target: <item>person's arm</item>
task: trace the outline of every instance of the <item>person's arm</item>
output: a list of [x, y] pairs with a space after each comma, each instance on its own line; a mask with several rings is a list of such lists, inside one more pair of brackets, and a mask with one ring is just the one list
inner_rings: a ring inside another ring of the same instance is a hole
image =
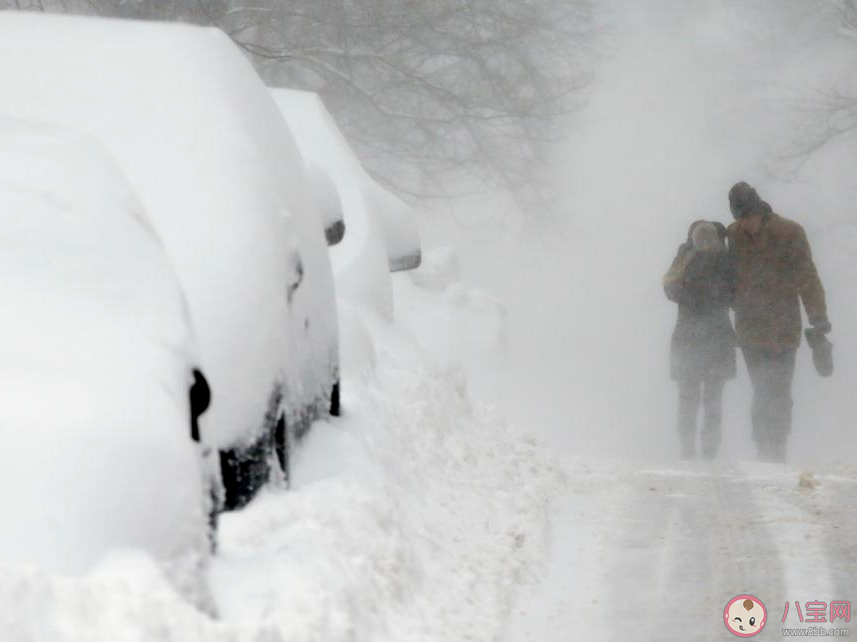
[[715, 304], [730, 308], [733, 304], [737, 286], [737, 274], [730, 256], [725, 251], [719, 260], [713, 281], [712, 294]]
[[831, 327], [827, 313], [825, 292], [812, 257], [811, 250], [804, 230], [798, 226], [793, 248], [794, 254], [796, 283], [798, 292], [805, 309], [810, 324], [819, 332], [826, 333], [830, 331]]
[[682, 303], [684, 298], [684, 285], [685, 269], [692, 255], [692, 248], [687, 244], [682, 244], [679, 248], [678, 252], [670, 267], [662, 281], [664, 291], [668, 299], [676, 303]]
[[730, 291], [729, 307], [734, 308], [735, 300], [737, 294], [739, 282], [737, 264], [737, 256], [736, 245], [734, 235], [734, 228], [732, 225], [726, 230], [727, 247], [728, 280]]

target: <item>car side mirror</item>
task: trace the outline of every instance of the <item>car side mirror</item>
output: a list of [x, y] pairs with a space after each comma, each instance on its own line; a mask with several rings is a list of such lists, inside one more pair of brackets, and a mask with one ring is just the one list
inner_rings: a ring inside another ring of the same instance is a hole
[[333, 180], [325, 170], [317, 166], [309, 166], [307, 170], [307, 177], [309, 182], [311, 194], [321, 216], [322, 221], [328, 246], [336, 245], [343, 239], [345, 232], [345, 224], [343, 214], [343, 209], [339, 193]]
[[392, 272], [407, 271], [419, 268], [422, 262], [422, 254], [420, 249], [393, 257], [389, 258], [388, 262], [390, 271]]
[[189, 390], [191, 422], [191, 436], [194, 441], [199, 442], [200, 438], [199, 426], [198, 422], [199, 418], [209, 407], [211, 400], [211, 391], [208, 383], [202, 372], [197, 369], [193, 369], [193, 382]]
[[344, 221], [340, 219], [325, 228], [325, 237], [328, 246], [333, 246], [338, 244], [344, 238], [345, 230], [345, 225]]

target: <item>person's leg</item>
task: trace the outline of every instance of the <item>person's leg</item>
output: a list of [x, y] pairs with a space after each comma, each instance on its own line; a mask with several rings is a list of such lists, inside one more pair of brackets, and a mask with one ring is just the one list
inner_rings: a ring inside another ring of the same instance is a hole
[[771, 356], [770, 367], [770, 396], [771, 402], [769, 413], [771, 444], [771, 458], [776, 461], [785, 461], [788, 441], [791, 430], [791, 424], [793, 403], [792, 394], [792, 386], [795, 364], [796, 350], [787, 350]]
[[681, 457], [687, 459], [694, 459], [696, 455], [696, 423], [700, 400], [700, 382], [684, 380], [678, 382], [679, 397], [678, 426], [681, 448]]
[[704, 424], [701, 434], [701, 453], [703, 459], [710, 460], [714, 458], [718, 452], [721, 441], [722, 407], [722, 399], [725, 380], [715, 377], [705, 380], [703, 391]]
[[795, 363], [795, 350], [777, 351], [744, 349], [744, 354], [753, 387], [753, 435], [761, 458], [776, 461], [784, 461], [788, 437], [790, 432], [792, 404], [791, 390]]
[[764, 351], [745, 347], [742, 351], [747, 368], [753, 391], [751, 408], [752, 430], [753, 439], [755, 443], [760, 457], [767, 459], [770, 439], [768, 433], [767, 409], [770, 404], [767, 381], [768, 380], [765, 355]]

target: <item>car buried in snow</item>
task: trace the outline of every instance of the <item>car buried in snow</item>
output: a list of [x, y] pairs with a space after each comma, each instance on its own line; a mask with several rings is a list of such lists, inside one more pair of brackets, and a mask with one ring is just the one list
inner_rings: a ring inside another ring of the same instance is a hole
[[221, 30], [185, 25], [46, 15], [6, 13], [0, 25], [0, 115], [34, 118], [80, 130], [101, 142], [131, 181], [170, 257], [187, 298], [200, 349], [200, 359], [212, 391], [212, 404], [200, 426], [202, 443], [219, 451], [226, 509], [243, 507], [280, 467], [287, 477], [290, 448], [314, 420], [338, 412], [339, 351], [332, 273], [322, 225], [296, 146], [266, 87], [238, 47]]
[[208, 556], [209, 481], [201, 449], [194, 440], [198, 417], [206, 408], [193, 333], [185, 299], [170, 261], [122, 172], [95, 142], [75, 132], [34, 123], [0, 118], [0, 289], [0, 493], [5, 525], [0, 531], [0, 564], [26, 565], [63, 575], [83, 575], [115, 550], [142, 549], [159, 561], [197, 567]]
[[[385, 317], [392, 317], [393, 303], [390, 273], [418, 268], [421, 261], [421, 245], [414, 212], [406, 203], [379, 185], [366, 171], [318, 95], [314, 93], [271, 87], [271, 93], [294, 136], [309, 172], [324, 177], [316, 180], [321, 195], [316, 198], [326, 203], [339, 202], [344, 222], [344, 236], [339, 244], [331, 248], [331, 257], [339, 295], [353, 303], [370, 307]], [[331, 182], [338, 198], [328, 195]]]

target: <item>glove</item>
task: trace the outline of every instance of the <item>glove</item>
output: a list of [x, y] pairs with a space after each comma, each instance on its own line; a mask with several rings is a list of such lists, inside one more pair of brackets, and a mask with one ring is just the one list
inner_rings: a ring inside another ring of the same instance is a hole
[[[826, 338], [825, 334], [814, 328], [805, 330], [805, 335], [812, 352], [813, 362], [818, 374], [825, 378], [833, 375], [834, 365], [832, 352], [833, 344]], [[829, 331], [830, 324], [826, 323]]]
[[684, 243], [680, 244], [678, 249], [677, 256], [684, 256], [690, 252], [694, 249], [693, 244], [689, 242]]

